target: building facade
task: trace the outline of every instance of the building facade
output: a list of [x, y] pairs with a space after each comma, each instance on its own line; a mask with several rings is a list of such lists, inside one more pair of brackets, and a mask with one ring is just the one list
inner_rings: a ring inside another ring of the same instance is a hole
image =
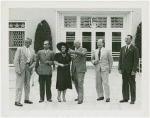
[[42, 20], [46, 20], [50, 26], [52, 35], [53, 48], [54, 52], [58, 51], [56, 47], [57, 43], [62, 42], [67, 42], [67, 43], [69, 47], [70, 48], [74, 49], [73, 42], [76, 39], [81, 40], [82, 44], [82, 46], [88, 50], [87, 59], [87, 63], [90, 63], [91, 53], [93, 49], [94, 51], [97, 47], [96, 43], [99, 38], [104, 39], [105, 43], [104, 47], [111, 51], [114, 61], [116, 66], [119, 59], [120, 48], [125, 45], [125, 37], [129, 34], [133, 36], [133, 40], [132, 43], [134, 44], [135, 35], [137, 27], [141, 21], [141, 9], [116, 9], [118, 10], [110, 9], [97, 9], [93, 10], [79, 9], [44, 9], [29, 8], [27, 9], [10, 9], [9, 20], [9, 64], [13, 66], [13, 61], [15, 50], [16, 52], [17, 47], [22, 46], [24, 41], [25, 37], [30, 37], [33, 39], [33, 43], [32, 46], [34, 45], [34, 39], [35, 33], [37, 26]]

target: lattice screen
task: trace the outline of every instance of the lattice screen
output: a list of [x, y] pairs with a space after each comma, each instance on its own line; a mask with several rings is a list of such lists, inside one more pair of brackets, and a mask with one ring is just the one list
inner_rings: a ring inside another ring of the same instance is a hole
[[96, 28], [107, 28], [107, 17], [81, 17], [80, 22], [80, 27], [83, 28], [91, 28], [91, 26], [95, 24], [96, 26]]
[[25, 22], [9, 22], [9, 28], [25, 28]]
[[25, 31], [9, 31], [9, 64], [13, 64], [13, 62], [16, 50], [17, 50], [17, 47], [20, 47], [24, 45], [25, 33]]
[[75, 16], [64, 16], [64, 28], [77, 28], [77, 17]]
[[111, 28], [123, 28], [123, 17], [111, 17]]
[[25, 31], [9, 31], [9, 47], [20, 47], [24, 45]]

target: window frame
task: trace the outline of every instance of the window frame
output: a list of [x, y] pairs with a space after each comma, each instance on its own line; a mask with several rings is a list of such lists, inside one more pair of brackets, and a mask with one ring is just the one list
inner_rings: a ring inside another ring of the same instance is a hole
[[[25, 38], [26, 40], [26, 21], [22, 20], [18, 21], [18, 20], [11, 21], [13, 20], [9, 20], [8, 25], [9, 30], [8, 31], [8, 35], [10, 31], [24, 31], [25, 33], [24, 32]], [[12, 22], [25, 22], [25, 28], [9, 28], [9, 23]], [[18, 47], [22, 47], [20, 46], [17, 47], [9, 46], [8, 50], [11, 48], [16, 48], [17, 49]], [[14, 66], [14, 64], [10, 64], [9, 62], [9, 66]], [[10, 40], [9, 38], [8, 40]], [[9, 51], [9, 53], [10, 53], [10, 52]]]

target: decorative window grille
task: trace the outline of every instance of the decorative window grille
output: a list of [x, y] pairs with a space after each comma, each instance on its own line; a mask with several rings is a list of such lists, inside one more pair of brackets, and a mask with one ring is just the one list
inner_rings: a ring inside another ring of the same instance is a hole
[[83, 28], [107, 28], [107, 17], [84, 17], [82, 16], [80, 20], [80, 27]]
[[17, 47], [22, 47], [24, 45], [25, 33], [25, 22], [19, 22], [21, 21], [16, 22], [12, 21], [13, 22], [9, 22], [9, 64], [13, 64], [15, 62], [13, 62], [16, 50], [17, 50]]
[[123, 28], [123, 17], [111, 17], [111, 28]]
[[121, 46], [121, 32], [112, 32], [112, 54], [114, 61], [119, 61], [119, 58]]
[[66, 42], [69, 48], [71, 49], [75, 49], [74, 44], [75, 36], [75, 32], [66, 32]]
[[9, 28], [25, 28], [25, 22], [9, 22]]
[[64, 16], [64, 28], [77, 28], [77, 17], [75, 16]]
[[9, 40], [10, 38], [9, 42], [9, 46], [12, 47], [19, 47], [23, 46], [24, 42], [25, 35], [25, 31], [9, 31]]
[[86, 48], [87, 50], [87, 61], [91, 61], [91, 51], [92, 37], [92, 32], [82, 32], [82, 47]]

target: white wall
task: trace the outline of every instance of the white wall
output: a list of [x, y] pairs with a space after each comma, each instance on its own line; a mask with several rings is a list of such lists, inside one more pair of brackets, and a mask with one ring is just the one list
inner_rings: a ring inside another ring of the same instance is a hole
[[[53, 48], [56, 44], [55, 43], [56, 38], [55, 40], [55, 29], [56, 25], [55, 10], [53, 9], [45, 9], [29, 8], [21, 8], [17, 9], [13, 9], [9, 11], [11, 11], [9, 15], [9, 20], [25, 20], [26, 22], [26, 35], [27, 37], [31, 37], [34, 41], [35, 37], [35, 34], [38, 23], [39, 23], [43, 20], [46, 20], [48, 23], [51, 29], [53, 44]], [[55, 52], [55, 47], [54, 50]], [[32, 45], [33, 47], [33, 44]]]
[[142, 17], [141, 14], [142, 16], [141, 12], [142, 14], [141, 9], [133, 9], [133, 14], [132, 27], [133, 43], [134, 44], [135, 39], [136, 35], [137, 27], [140, 23], [142, 21]]
[[[56, 51], [56, 34], [55, 36], [56, 30], [56, 17], [55, 10], [64, 10], [70, 11], [74, 10], [78, 11], [82, 10], [83, 11], [87, 11], [87, 9], [58, 9], [42, 8], [12, 8], [14, 9], [10, 9], [9, 18], [9, 20], [25, 20], [26, 22], [26, 36], [31, 37], [34, 41], [35, 36], [35, 32], [38, 24], [39, 23], [43, 20], [45, 19], [49, 24], [51, 29], [53, 44], [53, 50]], [[134, 45], [134, 41], [136, 30], [138, 25], [141, 21], [141, 9], [124, 9], [126, 10], [131, 10], [133, 11], [133, 15], [132, 30], [133, 39], [133, 43]], [[109, 10], [107, 9], [96, 9], [99, 10]], [[123, 9], [119, 9], [122, 10], [124, 10]]]

